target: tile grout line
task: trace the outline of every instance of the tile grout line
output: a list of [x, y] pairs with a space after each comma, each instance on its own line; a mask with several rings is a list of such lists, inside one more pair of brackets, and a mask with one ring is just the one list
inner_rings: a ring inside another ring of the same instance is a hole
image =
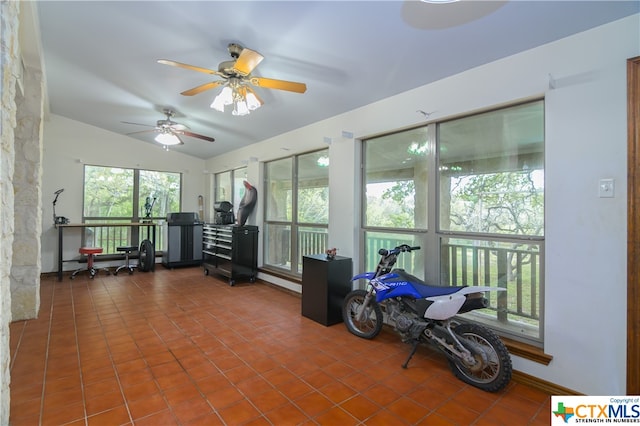
[[82, 402], [84, 417], [84, 422], [86, 426], [88, 426], [88, 420], [86, 404], [86, 399], [85, 388], [83, 378], [82, 365], [80, 355], [80, 344], [78, 336], [78, 326], [76, 318], [76, 309], [74, 295], [73, 286], [74, 285], [70, 284], [70, 290], [71, 308], [73, 316], [74, 331], [74, 335], [76, 346], [76, 353], [79, 373], [80, 383]]
[[21, 328], [15, 348], [15, 350], [11, 357], [9, 368], [10, 373], [13, 368], [19, 352], [21, 343], [26, 329], [27, 323], [28, 322], [24, 321]]
[[[167, 408], [174, 419], [178, 421], [172, 406], [169, 402], [165, 394], [165, 392], [158, 383], [158, 379], [154, 373], [151, 365], [149, 365], [144, 354], [137, 342], [137, 339], [132, 334], [126, 320], [123, 316], [123, 312], [118, 305], [107, 288], [105, 288], [120, 318], [127, 328], [127, 335], [132, 338], [137, 349], [146, 366], [150, 371], [154, 382], [158, 388], [158, 392], [167, 406]], [[186, 371], [157, 330], [153, 326], [146, 315], [143, 315], [146, 323], [156, 336], [162, 341], [166, 348], [180, 365], [186, 373]], [[114, 367], [125, 403], [127, 407], [132, 424], [136, 424], [135, 423], [128, 407], [129, 402], [119, 381], [119, 374], [114, 364]], [[143, 288], [134, 280], [135, 287], [139, 289], [144, 294], [146, 294]], [[127, 299], [132, 302], [131, 295], [127, 294]], [[151, 416], [156, 413], [152, 413], [144, 417]]]
[[40, 405], [39, 421], [39, 425], [41, 426], [43, 422], [44, 406], [45, 397], [46, 381], [48, 362], [49, 349], [51, 341], [51, 330], [52, 324], [53, 314], [55, 303], [55, 293], [56, 287], [52, 285], [51, 300], [51, 304], [49, 312], [48, 330], [45, 354], [43, 374], [43, 380]]
[[[546, 405], [547, 398], [545, 401], [541, 402], [540, 405], [534, 415], [530, 417], [529, 424], [535, 419], [542, 413], [544, 412], [548, 413]], [[552, 398], [549, 395], [548, 399]]]
[[[96, 307], [97, 306], [94, 300], [93, 294], [90, 287], [87, 287], [88, 292], [92, 307], [97, 317], [97, 321], [100, 327], [101, 332], [106, 344], [106, 349], [108, 353], [111, 364], [118, 386], [121, 395], [123, 399], [125, 408], [131, 424], [135, 424], [134, 423], [131, 412], [128, 405], [128, 401], [125, 394], [118, 372], [115, 361], [114, 361], [110, 346], [109, 341], [106, 336], [103, 323], [100, 317], [100, 314]], [[115, 303], [108, 290], [104, 285], [100, 279], [100, 285], [104, 286], [107, 293], [110, 297], [111, 303]], [[86, 417], [86, 421], [88, 422], [88, 417]], [[119, 310], [118, 312], [119, 316], [120, 314]]]
[[[255, 372], [255, 376], [265, 379], [263, 375], [241, 357], [230, 345], [211, 333], [199, 319], [194, 319], [194, 322], [198, 324], [202, 328], [205, 333], [215, 339], [235, 356], [241, 359], [243, 364]], [[216, 409], [209, 401], [207, 397], [195, 380], [169, 347], [167, 346], [168, 350], [184, 371], [188, 376], [202, 397], [206, 400], [212, 411], [218, 415], [223, 424], [227, 424], [220, 414], [220, 410]], [[226, 378], [225, 371], [220, 368], [215, 362], [211, 361], [209, 357], [188, 334], [185, 334], [182, 328], [170, 316], [165, 314], [166, 319], [184, 335], [184, 337], [190, 340], [218, 371], [221, 374]], [[262, 418], [270, 424], [274, 424], [253, 402], [245, 392], [238, 388], [236, 383], [230, 382], [234, 389], [236, 389], [251, 406], [260, 414], [259, 418]], [[157, 335], [164, 343], [164, 340], [157, 330], [150, 325]], [[291, 400], [285, 395], [280, 392], [289, 402], [295, 405], [293, 400]], [[177, 309], [184, 310], [179, 305], [175, 305]], [[269, 383], [274, 389], [279, 391], [278, 388]], [[243, 336], [243, 341], [249, 343]], [[240, 332], [234, 331], [234, 333], [240, 334]], [[230, 406], [238, 403], [236, 402], [229, 405]]]

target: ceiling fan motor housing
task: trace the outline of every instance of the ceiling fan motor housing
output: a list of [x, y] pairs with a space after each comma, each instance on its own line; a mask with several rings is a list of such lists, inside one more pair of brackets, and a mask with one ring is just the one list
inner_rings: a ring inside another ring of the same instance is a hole
[[228, 50], [232, 58], [237, 59], [240, 55], [243, 49], [244, 49], [241, 45], [234, 43], [230, 43], [228, 46]]
[[234, 60], [232, 61], [224, 61], [219, 64], [218, 69], [219, 72], [227, 76], [231, 75], [235, 75], [234, 69], [233, 68], [235, 65], [236, 61]]

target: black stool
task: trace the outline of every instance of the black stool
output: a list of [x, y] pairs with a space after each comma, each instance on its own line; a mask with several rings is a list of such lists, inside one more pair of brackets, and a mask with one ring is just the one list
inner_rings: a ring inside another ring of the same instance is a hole
[[128, 269], [130, 276], [134, 271], [135, 265], [130, 264], [130, 254], [135, 251], [137, 251], [137, 246], [123, 246], [121, 247], [117, 247], [117, 252], [125, 252], [125, 264], [120, 266], [115, 270], [114, 275], [117, 275], [121, 269]]

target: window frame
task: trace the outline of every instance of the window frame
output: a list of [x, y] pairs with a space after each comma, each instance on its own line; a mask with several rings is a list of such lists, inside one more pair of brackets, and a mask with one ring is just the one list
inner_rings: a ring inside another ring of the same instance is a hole
[[[300, 244], [301, 229], [313, 229], [324, 230], [324, 243], [316, 241], [313, 245], [314, 249], [325, 244], [328, 237], [328, 221], [324, 223], [302, 222], [299, 217], [299, 201], [298, 197], [300, 186], [299, 174], [300, 158], [307, 155], [325, 152], [329, 157], [329, 148], [322, 148], [268, 161], [263, 164], [265, 188], [263, 243], [263, 268], [299, 279], [302, 275], [302, 262], [305, 252], [304, 244]], [[269, 202], [270, 197], [268, 181], [269, 177], [268, 168], [270, 164], [289, 159], [291, 162], [291, 219], [270, 219], [269, 210], [271, 206]], [[272, 227], [289, 227], [288, 245], [289, 244], [288, 268], [280, 265], [267, 263], [269, 259], [269, 246], [273, 243], [269, 238]], [[327, 192], [329, 189], [329, 164], [327, 170]], [[329, 211], [329, 199], [325, 208]], [[326, 250], [325, 246], [322, 251]]]
[[[150, 220], [156, 223], [160, 221], [166, 220], [166, 216], [152, 216], [147, 219], [141, 210], [144, 206], [143, 202], [140, 197], [140, 176], [141, 172], [149, 172], [173, 174], [179, 176], [178, 200], [178, 211], [181, 211], [184, 173], [176, 172], [136, 168], [113, 166], [107, 166], [92, 164], [84, 164], [83, 171], [82, 222], [85, 223], [139, 223], [143, 220]], [[133, 171], [132, 182], [133, 186], [132, 195], [132, 216], [91, 216], [85, 215], [85, 203], [86, 179], [87, 167], [91, 167], [107, 169], [114, 169], [129, 170]], [[140, 244], [140, 229], [137, 227], [131, 227], [131, 233], [128, 238], [129, 244], [136, 245]], [[156, 242], [155, 240], [156, 253], [163, 246], [162, 237], [162, 233], [156, 232]], [[86, 233], [90, 231], [83, 227], [82, 241], [86, 241]], [[116, 251], [105, 250], [104, 254], [115, 254]]]
[[[214, 174], [213, 179], [213, 193], [211, 198], [212, 202], [211, 207], [211, 214], [215, 215], [215, 204], [222, 201], [229, 201], [233, 206], [234, 219], [236, 219], [239, 205], [244, 195], [244, 185], [238, 184], [238, 175], [242, 174], [242, 181], [247, 180], [247, 166], [222, 171]], [[219, 193], [221, 176], [229, 173], [229, 190], [231, 195], [230, 199], [226, 198], [221, 198], [221, 194]]]
[[[537, 244], [539, 248], [539, 261], [537, 289], [537, 306], [540, 311], [536, 333], [524, 335], [500, 326], [500, 324], [490, 324], [499, 334], [507, 336], [513, 339], [541, 347], [543, 343], [544, 321], [544, 225], [544, 206], [542, 215], [543, 227], [542, 235], [491, 234], [479, 232], [463, 232], [440, 229], [440, 209], [441, 195], [439, 164], [440, 166], [438, 124], [494, 111], [506, 110], [530, 103], [542, 101], [542, 157], [544, 158], [545, 143], [544, 138], [544, 117], [545, 107], [544, 98], [533, 98], [522, 101], [476, 111], [450, 118], [431, 122], [410, 128], [387, 133], [382, 136], [390, 136], [414, 129], [425, 128], [426, 134], [428, 155], [425, 159], [427, 171], [427, 209], [426, 228], [412, 228], [414, 229], [375, 226], [367, 224], [367, 142], [379, 138], [379, 135], [361, 140], [362, 159], [361, 164], [361, 204], [359, 244], [361, 248], [360, 270], [371, 270], [375, 265], [371, 258], [377, 258], [367, 253], [367, 235], [374, 233], [384, 233], [390, 236], [394, 235], [401, 239], [413, 239], [413, 243], [421, 246], [421, 251], [408, 256], [424, 258], [424, 263], [409, 260], [405, 263], [416, 269], [411, 272], [428, 283], [440, 284], [442, 275], [442, 245], [444, 240], [453, 238], [457, 239], [486, 240], [501, 242], [516, 242]], [[545, 188], [542, 193], [544, 203]], [[544, 161], [541, 168], [544, 172]]]

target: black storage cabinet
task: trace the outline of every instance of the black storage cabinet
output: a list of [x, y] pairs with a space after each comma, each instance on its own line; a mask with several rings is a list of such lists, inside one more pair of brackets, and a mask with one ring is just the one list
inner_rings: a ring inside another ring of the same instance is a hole
[[324, 254], [303, 256], [302, 287], [302, 315], [326, 326], [342, 322], [342, 304], [345, 297], [352, 289], [351, 279], [352, 275], [352, 258], [337, 256], [331, 260]]
[[230, 285], [234, 285], [237, 279], [246, 277], [251, 283], [255, 281], [257, 274], [258, 227], [249, 225], [242, 226], [230, 225], [204, 224], [202, 241], [204, 274], [208, 275], [212, 272], [227, 277]]
[[167, 216], [167, 221], [163, 228], [163, 240], [164, 244], [163, 249], [162, 262], [163, 266], [170, 268], [178, 266], [200, 265], [202, 262], [202, 245], [203, 225], [198, 218], [197, 213], [185, 212], [178, 213], [169, 213]]

